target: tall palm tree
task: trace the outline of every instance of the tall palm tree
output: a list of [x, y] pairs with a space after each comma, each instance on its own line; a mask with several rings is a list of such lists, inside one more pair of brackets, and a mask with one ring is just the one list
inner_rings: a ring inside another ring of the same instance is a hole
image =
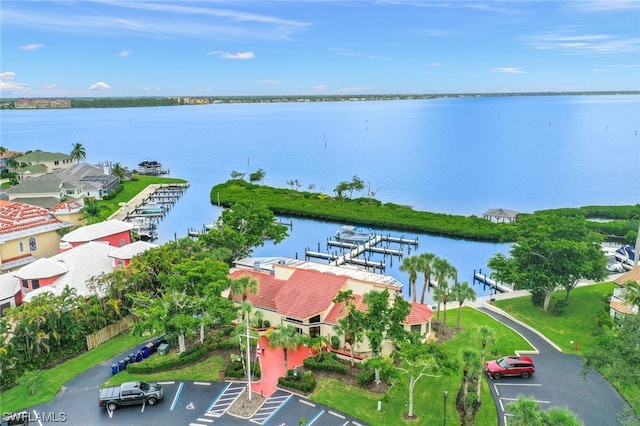
[[100, 222], [104, 220], [104, 218], [102, 215], [102, 210], [104, 210], [104, 206], [101, 206], [95, 198], [85, 198], [84, 202], [84, 206], [82, 209], [83, 214], [82, 219], [87, 220], [87, 223], [90, 224]]
[[417, 295], [416, 294], [416, 290], [417, 272], [420, 266], [419, 259], [417, 256], [409, 256], [411, 257], [404, 258], [399, 268], [400, 270], [409, 274], [409, 282], [410, 286], [409, 291], [413, 291], [412, 298], [413, 302], [416, 302]]
[[[440, 307], [441, 303], [445, 303], [445, 312], [446, 310], [446, 303], [448, 296], [448, 285], [447, 280], [448, 278], [457, 279], [457, 271], [445, 258], [436, 257], [432, 262], [432, 269], [439, 287], [436, 290], [436, 297], [438, 302], [437, 309], [437, 320], [439, 323], [440, 313]], [[446, 322], [446, 311], [445, 313], [445, 324]]]
[[419, 272], [423, 272], [424, 281], [420, 299], [420, 303], [424, 305], [425, 293], [429, 288], [431, 279], [432, 271], [432, 263], [436, 256], [435, 254], [431, 253], [422, 253], [418, 255], [419, 261]]
[[468, 412], [468, 403], [469, 385], [474, 377], [481, 371], [480, 355], [476, 350], [468, 349], [464, 349], [462, 354], [463, 362], [463, 372], [462, 393], [460, 398], [465, 416]]
[[283, 349], [284, 355], [284, 362], [285, 370], [288, 371], [288, 350], [293, 350], [297, 349], [301, 342], [302, 337], [294, 326], [290, 325], [283, 325], [273, 330], [268, 334], [269, 346], [273, 348], [280, 347]]
[[78, 165], [80, 161], [84, 161], [86, 158], [86, 151], [84, 147], [81, 143], [75, 143], [70, 154], [72, 160], [76, 161]]
[[254, 278], [249, 275], [243, 275], [242, 277], [235, 279], [228, 279], [229, 296], [229, 300], [233, 299], [234, 295], [242, 295], [242, 301], [245, 302], [249, 294], [257, 294], [258, 292], [259, 282]]
[[[479, 337], [481, 345], [481, 365], [484, 366], [485, 362], [486, 349], [486, 345], [495, 343], [496, 339], [496, 333], [494, 329], [486, 325], [481, 325], [478, 329], [476, 333]], [[476, 398], [478, 402], [481, 402], [481, 385], [482, 373], [478, 377], [476, 391]]]
[[463, 305], [466, 300], [472, 301], [476, 301], [476, 293], [474, 289], [469, 285], [467, 281], [462, 282], [456, 282], [451, 290], [451, 297], [459, 303], [458, 309], [457, 320], [457, 327], [460, 328], [461, 318], [461, 309]]

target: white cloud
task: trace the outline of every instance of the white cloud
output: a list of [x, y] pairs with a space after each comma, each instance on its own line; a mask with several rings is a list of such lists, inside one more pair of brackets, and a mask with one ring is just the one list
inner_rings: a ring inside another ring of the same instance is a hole
[[311, 88], [315, 91], [323, 92], [327, 90], [328, 89], [328, 85], [326, 84], [320, 84], [315, 86], [314, 86]]
[[430, 67], [436, 67], [441, 66], [441, 63], [437, 62], [429, 62], [427, 65]]
[[227, 59], [236, 59], [245, 60], [254, 59], [255, 56], [253, 52], [239, 52], [233, 53], [218, 51], [213, 51], [206, 54], [209, 55], [216, 55], [222, 58]]
[[89, 90], [103, 91], [104, 90], [111, 90], [111, 88], [107, 83], [103, 82], [96, 82], [89, 87]]
[[19, 47], [19, 49], [24, 50], [30, 51], [34, 51], [44, 47], [46, 45], [42, 44], [26, 44], [28, 45], [23, 45]]
[[124, 50], [118, 53], [118, 55], [122, 57], [127, 57], [131, 55], [132, 51], [130, 50]]
[[584, 55], [589, 54], [602, 55], [606, 55], [626, 53], [634, 53], [640, 51], [640, 37], [629, 37], [627, 38], [609, 34], [577, 34], [578, 28], [565, 28], [554, 32], [530, 36], [522, 38], [525, 43], [534, 49], [543, 50], [557, 50], [567, 54]]
[[491, 70], [491, 72], [501, 73], [520, 74], [521, 74], [526, 72], [520, 69], [521, 68], [509, 67], [496, 67]]
[[0, 75], [0, 92], [18, 92], [23, 89], [23, 85], [14, 81], [16, 73], [12, 72], [2, 72]]

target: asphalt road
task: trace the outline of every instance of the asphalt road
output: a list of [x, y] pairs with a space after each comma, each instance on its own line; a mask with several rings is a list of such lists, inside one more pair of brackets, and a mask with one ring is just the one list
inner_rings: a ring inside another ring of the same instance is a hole
[[562, 353], [538, 334], [508, 317], [483, 307], [479, 309], [518, 332], [537, 349], [538, 354], [526, 355], [532, 358], [536, 367], [536, 373], [530, 378], [510, 377], [497, 380], [489, 379], [491, 390], [499, 412], [499, 426], [508, 425], [508, 416], [504, 410], [505, 405], [515, 400], [520, 395], [536, 399], [544, 410], [553, 407], [567, 407], [579, 417], [585, 426], [621, 425], [617, 417], [625, 408], [631, 408], [628, 404], [605, 378], [596, 371], [590, 371], [585, 377], [580, 374], [583, 364], [582, 360], [578, 355]]

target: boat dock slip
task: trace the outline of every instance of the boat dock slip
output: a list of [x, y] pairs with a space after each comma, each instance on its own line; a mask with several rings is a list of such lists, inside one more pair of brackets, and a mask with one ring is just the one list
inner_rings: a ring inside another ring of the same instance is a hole
[[[407, 239], [403, 237], [396, 237], [388, 235], [377, 235], [373, 233], [365, 233], [353, 227], [348, 226], [344, 226], [341, 231], [337, 232], [335, 241], [331, 238], [327, 240], [327, 247], [339, 248], [341, 255], [336, 252], [332, 253], [325, 253], [320, 251], [320, 243], [317, 251], [305, 250], [305, 260], [312, 258], [324, 259], [336, 266], [347, 264], [362, 266], [366, 269], [378, 270], [382, 273], [386, 267], [385, 258], [389, 257], [392, 265], [394, 256], [400, 258], [404, 255], [403, 249], [406, 244], [407, 250], [418, 245], [418, 239]], [[366, 254], [377, 254], [383, 256], [383, 260], [373, 260]], [[388, 244], [395, 244], [401, 246], [398, 248], [390, 248]]]
[[482, 269], [476, 272], [474, 269], [474, 280], [489, 286], [501, 292], [509, 292], [514, 291], [514, 286], [511, 284], [506, 284], [500, 283], [486, 275], [487, 274], [482, 273]]

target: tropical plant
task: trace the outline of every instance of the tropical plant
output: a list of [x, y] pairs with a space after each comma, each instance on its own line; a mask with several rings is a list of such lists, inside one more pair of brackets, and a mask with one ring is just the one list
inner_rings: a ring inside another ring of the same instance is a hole
[[403, 259], [401, 264], [399, 268], [400, 270], [409, 274], [409, 282], [410, 286], [409, 289], [410, 297], [412, 294], [412, 299], [415, 304], [417, 298], [416, 291], [417, 272], [419, 269], [421, 264], [418, 256], [411, 256]]
[[293, 325], [282, 325], [281, 326], [273, 330], [267, 335], [270, 347], [275, 348], [279, 347], [283, 349], [284, 357], [284, 364], [285, 370], [288, 370], [288, 350], [293, 350], [297, 349], [301, 342], [301, 335]]
[[538, 403], [535, 399], [526, 397], [520, 394], [515, 402], [508, 403], [505, 407], [506, 412], [512, 414], [509, 418], [509, 425], [520, 426], [545, 426], [545, 420], [544, 415]]
[[629, 304], [640, 308], [640, 282], [629, 280], [624, 283], [626, 289], [624, 293], [624, 298], [625, 302]]
[[[496, 342], [496, 333], [494, 329], [486, 325], [482, 325], [476, 330], [476, 334], [480, 340], [481, 348], [480, 363], [482, 367], [485, 364], [486, 348], [488, 344], [492, 344]], [[479, 404], [481, 401], [481, 385], [482, 375], [479, 375], [476, 385], [476, 397]]]
[[450, 294], [453, 299], [459, 303], [458, 309], [457, 322], [457, 327], [460, 328], [461, 318], [461, 313], [462, 307], [465, 301], [476, 301], [476, 293], [474, 289], [465, 281], [464, 282], [456, 282], [453, 286], [451, 290]]
[[72, 160], [77, 162], [78, 163], [85, 160], [87, 155], [86, 156], [86, 151], [84, 147], [81, 143], [74, 143], [70, 155]]
[[418, 267], [418, 271], [423, 273], [424, 280], [420, 299], [420, 303], [424, 304], [425, 297], [426, 293], [430, 287], [431, 281], [431, 277], [433, 270], [432, 263], [436, 256], [434, 253], [422, 253], [418, 256], [419, 262]]
[[126, 171], [121, 165], [118, 161], [112, 166], [111, 171], [111, 175], [112, 175], [118, 178], [122, 181], [125, 179], [126, 175]]

